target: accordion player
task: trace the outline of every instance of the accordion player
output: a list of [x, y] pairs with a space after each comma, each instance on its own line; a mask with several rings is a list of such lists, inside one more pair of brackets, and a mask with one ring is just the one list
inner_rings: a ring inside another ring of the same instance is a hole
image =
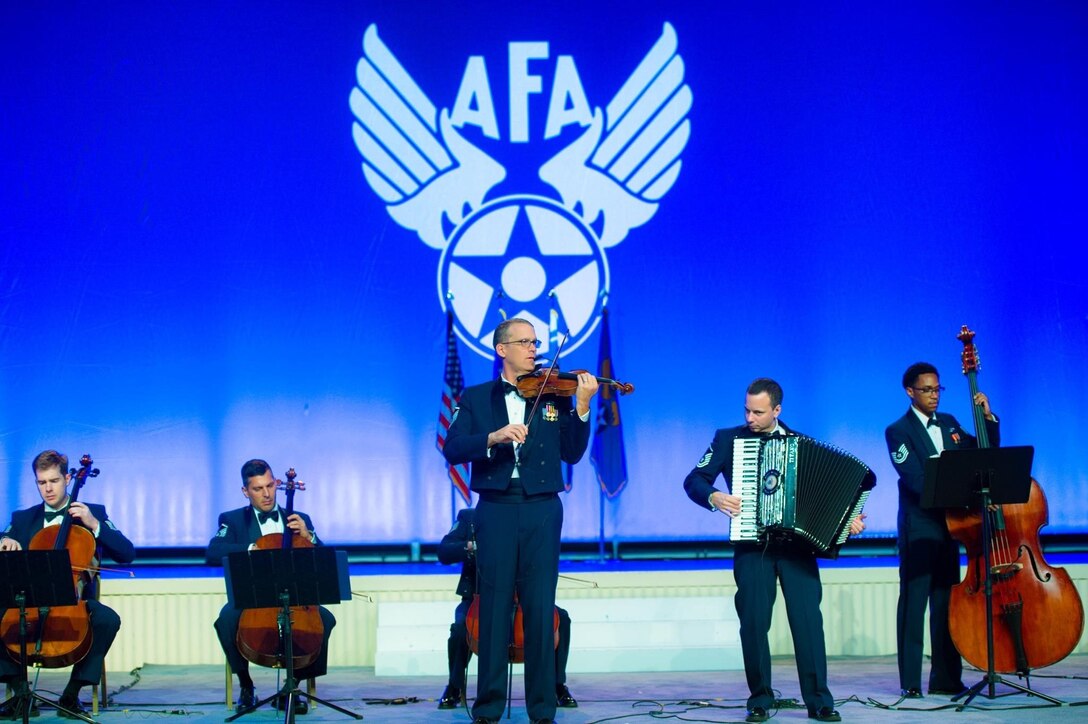
[[870, 468], [854, 456], [829, 444], [800, 435], [734, 439], [732, 482], [732, 494], [741, 498], [741, 513], [731, 520], [730, 537], [731, 541], [782, 542], [810, 549], [816, 556], [834, 558], [848, 537], [851, 521], [860, 514], [877, 478]]

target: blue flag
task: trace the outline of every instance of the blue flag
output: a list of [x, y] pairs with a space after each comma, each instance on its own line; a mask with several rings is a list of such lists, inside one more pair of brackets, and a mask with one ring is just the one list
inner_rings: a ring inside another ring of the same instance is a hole
[[[618, 402], [618, 392], [613, 386], [603, 385], [599, 393], [597, 420], [590, 458], [595, 468], [598, 481], [604, 494], [611, 498], [617, 497], [627, 483], [627, 471], [621, 419]], [[615, 379], [611, 348], [607, 306], [602, 311], [599, 363], [600, 376]]]

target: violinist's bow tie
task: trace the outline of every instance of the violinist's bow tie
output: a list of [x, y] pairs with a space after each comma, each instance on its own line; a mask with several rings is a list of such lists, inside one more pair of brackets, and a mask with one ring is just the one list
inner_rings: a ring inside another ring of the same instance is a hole
[[503, 385], [504, 395], [508, 394], [512, 392], [520, 395], [516, 386], [516, 385], [510, 383], [505, 380], [501, 380]]

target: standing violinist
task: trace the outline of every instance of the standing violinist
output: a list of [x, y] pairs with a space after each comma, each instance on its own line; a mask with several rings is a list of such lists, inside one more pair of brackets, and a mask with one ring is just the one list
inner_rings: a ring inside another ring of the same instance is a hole
[[[740, 622], [740, 635], [746, 680], [750, 690], [745, 722], [761, 722], [769, 720], [776, 698], [772, 685], [769, 635], [777, 583], [781, 585], [794, 646], [800, 689], [809, 717], [824, 722], [841, 721], [827, 683], [826, 651], [821, 612], [822, 585], [816, 559], [812, 553], [786, 543], [737, 541], [734, 545], [733, 569], [736, 586], [735, 604]], [[745, 402], [745, 425], [717, 430], [710, 446], [684, 481], [685, 492], [693, 502], [713, 512], [721, 512], [730, 518], [740, 515], [742, 499], [732, 493], [734, 439], [794, 434], [779, 418], [783, 393], [781, 386], [771, 378], [757, 378], [747, 387]], [[865, 527], [860, 514], [850, 524], [850, 534], [859, 534]], [[725, 479], [729, 491], [719, 490], [714, 484], [719, 474]]]
[[476, 724], [499, 721], [506, 704], [510, 613], [516, 595], [524, 614], [526, 710], [532, 722], [552, 722], [556, 708], [554, 613], [563, 512], [558, 493], [564, 489], [562, 463], [578, 463], [589, 444], [589, 404], [599, 385], [594, 375], [579, 374], [574, 398], [543, 394], [534, 419], [526, 421], [534, 401], [522, 398], [515, 385], [519, 376], [534, 372], [539, 341], [531, 322], [514, 317], [499, 324], [492, 341], [503, 366], [500, 378], [464, 389], [442, 452], [450, 464], [471, 463], [471, 489], [481, 496], [476, 507], [476, 554], [480, 604], [480, 645], [478, 657], [478, 690], [472, 713]]
[[[957, 695], [965, 689], [962, 679], [962, 661], [949, 632], [949, 605], [952, 587], [959, 582], [959, 545], [948, 533], [943, 509], [922, 509], [920, 502], [924, 479], [924, 460], [938, 455], [945, 449], [977, 448], [977, 439], [964, 430], [953, 415], [937, 412], [942, 388], [937, 370], [931, 363], [919, 362], [909, 366], [902, 378], [902, 385], [912, 405], [904, 415], [886, 428], [885, 435], [888, 450], [899, 477], [898, 542], [900, 589], [897, 611], [897, 645], [899, 677], [902, 697], [920, 698], [924, 634], [924, 617], [928, 603], [930, 618], [931, 667], [927, 692], [934, 695]], [[999, 425], [985, 394], [978, 392], [972, 401], [983, 408], [989, 440], [995, 446], [999, 445]]]
[[[455, 611], [455, 620], [451, 626], [447, 649], [449, 677], [447, 685], [439, 700], [438, 709], [453, 709], [459, 707], [465, 690], [466, 672], [472, 653], [468, 641], [466, 620], [477, 586], [475, 551], [475, 509], [467, 508], [458, 512], [456, 522], [450, 531], [442, 538], [437, 551], [439, 562], [446, 564], [461, 563], [461, 573], [455, 592], [462, 597]], [[566, 666], [569, 658], [571, 623], [569, 612], [557, 605], [555, 609], [559, 619], [555, 665], [557, 706], [561, 708], [576, 708], [578, 704], [566, 685]]]
[[[277, 533], [294, 535], [315, 545], [322, 545], [307, 514], [296, 511], [289, 516], [277, 505], [276, 494], [280, 481], [275, 479], [267, 462], [258, 458], [246, 462], [241, 469], [242, 493], [250, 505], [220, 514], [218, 521], [218, 531], [209, 543], [205, 558], [209, 565], [220, 565], [228, 554], [255, 549], [260, 536]], [[240, 691], [237, 706], [239, 711], [253, 708], [257, 701], [254, 683], [249, 673], [249, 661], [240, 653], [236, 641], [242, 610], [235, 608], [228, 602], [222, 609], [214, 625], [223, 650], [232, 671], [238, 678]], [[336, 622], [332, 613], [324, 607], [319, 607], [320, 616], [324, 629], [324, 638], [319, 655], [311, 664], [295, 671], [296, 679], [301, 680], [324, 675], [327, 670], [328, 644], [331, 631]], [[296, 702], [295, 714], [306, 714], [309, 705], [300, 697]], [[274, 701], [274, 707], [282, 710], [285, 705], [281, 696]]]
[[[0, 551], [17, 551], [29, 548], [32, 538], [40, 531], [51, 526], [59, 526], [65, 516], [70, 516], [73, 526], [80, 526], [94, 535], [98, 559], [103, 552], [122, 566], [132, 561], [135, 554], [134, 546], [113, 524], [102, 505], [69, 500], [68, 487], [71, 477], [68, 473], [68, 457], [54, 450], [47, 450], [38, 454], [31, 464], [42, 503], [13, 513], [11, 521], [0, 538]], [[102, 676], [104, 659], [120, 627], [120, 619], [117, 613], [94, 598], [93, 583], [83, 588], [90, 625], [92, 640], [88, 653], [72, 667], [70, 678], [59, 700], [59, 716], [76, 719], [71, 712], [86, 716], [86, 711], [79, 699], [80, 688], [99, 682]], [[24, 673], [12, 657], [0, 655], [0, 682], [13, 683]], [[10, 706], [0, 709], [0, 718], [14, 718], [16, 712], [7, 710]]]

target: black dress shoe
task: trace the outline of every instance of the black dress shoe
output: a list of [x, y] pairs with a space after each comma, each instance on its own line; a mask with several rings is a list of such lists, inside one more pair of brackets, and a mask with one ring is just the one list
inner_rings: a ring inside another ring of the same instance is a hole
[[930, 695], [938, 695], [955, 696], [963, 692], [967, 687], [961, 683], [952, 687], [931, 687], [927, 690]]
[[[14, 701], [0, 704], [0, 720], [21, 720], [22, 716], [21, 708], [18, 711]], [[36, 700], [30, 700], [30, 706], [29, 717], [36, 717], [40, 716], [40, 712], [38, 708]]]
[[753, 707], [747, 710], [745, 720], [747, 722], [764, 722], [769, 719], [768, 710], [762, 707]]
[[438, 702], [437, 708], [441, 710], [446, 710], [458, 708], [461, 703], [461, 694], [460, 690], [454, 687], [447, 685]]
[[821, 722], [841, 722], [841, 715], [837, 711], [830, 707], [825, 706], [814, 712], [809, 712], [809, 718], [811, 718]]
[[78, 698], [71, 698], [61, 697], [58, 703], [58, 716], [68, 719], [79, 719], [77, 715], [88, 716], [87, 712]]
[[[308, 711], [308, 703], [300, 697], [296, 697], [294, 707], [294, 715], [305, 715]], [[285, 694], [280, 694], [273, 698], [273, 705], [276, 710], [281, 711], [285, 710], [287, 697]]]
[[495, 721], [484, 717], [475, 717], [472, 724], [495, 724]]
[[560, 708], [578, 708], [578, 702], [574, 699], [569, 690], [563, 683], [556, 686], [557, 706]]
[[901, 697], [908, 699], [919, 699], [924, 697], [920, 689], [912, 687], [910, 688], [901, 689]]
[[256, 706], [257, 699], [254, 686], [240, 686], [239, 696], [236, 707], [238, 711], [250, 710]]

